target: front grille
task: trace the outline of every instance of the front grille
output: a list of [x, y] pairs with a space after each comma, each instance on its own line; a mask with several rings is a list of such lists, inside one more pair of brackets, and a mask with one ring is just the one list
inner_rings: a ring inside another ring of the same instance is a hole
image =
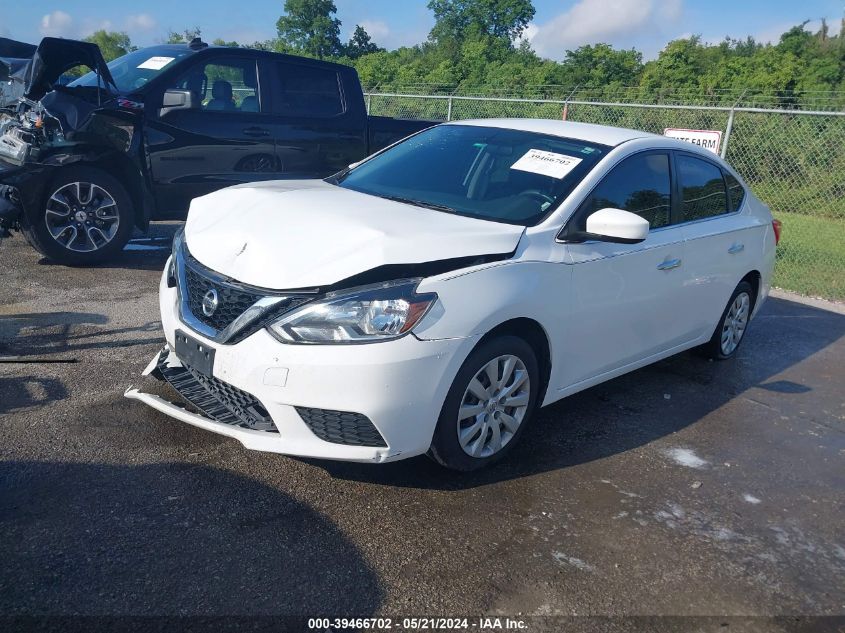
[[[219, 332], [229, 326], [233, 321], [261, 298], [261, 294], [249, 292], [239, 288], [215, 281], [204, 275], [190, 262], [186, 262], [185, 271], [186, 286], [185, 293], [189, 309], [194, 317], [201, 322]], [[216, 291], [218, 298], [218, 306], [210, 317], [205, 315], [202, 308], [203, 298], [212, 288]]]
[[370, 420], [362, 414], [357, 413], [301, 407], [296, 407], [297, 412], [312, 432], [321, 439], [330, 443], [358, 446], [381, 447], [387, 446], [383, 438]]
[[159, 356], [157, 368], [166, 381], [187, 401], [215, 421], [243, 428], [274, 433], [278, 432], [269, 414], [262, 404], [252, 395], [214, 377], [205, 376], [187, 365], [168, 367], [167, 360], [169, 352], [166, 348]]

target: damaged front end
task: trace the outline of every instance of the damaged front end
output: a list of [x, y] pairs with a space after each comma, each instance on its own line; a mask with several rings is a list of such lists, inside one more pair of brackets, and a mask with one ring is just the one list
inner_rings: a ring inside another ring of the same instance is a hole
[[[0, 234], [8, 235], [9, 230], [20, 228], [23, 214], [30, 208], [36, 209], [44, 195], [43, 189], [50, 180], [52, 172], [62, 166], [84, 160], [97, 160], [111, 152], [128, 153], [132, 140], [136, 113], [104, 106], [113, 103], [118, 90], [97, 45], [89, 43], [45, 37], [27, 60], [13, 59], [2, 54], [19, 53], [22, 45], [12, 49], [8, 42], [0, 41], [0, 60], [5, 68], [15, 68], [15, 79], [24, 86], [22, 95], [13, 102], [0, 104]], [[63, 73], [77, 66], [90, 67], [98, 77], [96, 86], [72, 88], [57, 85]]]

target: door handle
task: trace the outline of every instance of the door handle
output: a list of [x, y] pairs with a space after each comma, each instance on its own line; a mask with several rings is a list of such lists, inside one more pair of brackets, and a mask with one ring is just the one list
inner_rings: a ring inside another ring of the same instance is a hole
[[243, 134], [248, 136], [259, 137], [266, 137], [270, 135], [269, 130], [259, 127], [249, 127], [242, 130]]
[[658, 270], [670, 270], [681, 266], [682, 260], [677, 258], [673, 259], [667, 259], [660, 263], [657, 267]]
[[728, 250], [729, 255], [730, 254], [735, 254], [743, 251], [744, 249], [744, 244], [740, 243], [733, 243]]

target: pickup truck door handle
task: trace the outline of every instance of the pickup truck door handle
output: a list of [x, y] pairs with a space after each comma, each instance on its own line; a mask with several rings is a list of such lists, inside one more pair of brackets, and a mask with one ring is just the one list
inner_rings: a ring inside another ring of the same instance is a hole
[[682, 260], [677, 258], [673, 259], [667, 259], [660, 263], [657, 267], [658, 270], [670, 270], [681, 266]]
[[733, 243], [728, 250], [729, 255], [730, 254], [736, 254], [743, 251], [744, 249], [744, 244], [740, 243]]
[[270, 136], [270, 131], [265, 128], [259, 127], [248, 127], [242, 130], [244, 135], [255, 137], [265, 137]]

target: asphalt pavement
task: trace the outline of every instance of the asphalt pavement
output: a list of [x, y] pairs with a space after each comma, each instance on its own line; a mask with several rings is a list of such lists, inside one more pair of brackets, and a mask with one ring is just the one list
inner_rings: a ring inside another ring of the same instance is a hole
[[0, 522], [0, 615], [459, 615], [830, 616], [845, 612], [845, 310], [772, 297], [752, 324], [737, 359], [716, 364], [685, 353], [571, 397], [540, 411], [510, 459], [492, 469], [468, 475], [446, 472], [424, 457], [381, 466], [310, 461], [248, 451], [235, 441], [190, 427], [122, 397], [162, 344], [156, 290], [176, 224], [161, 223], [110, 265], [75, 269], [47, 264], [19, 236], [0, 243]]

